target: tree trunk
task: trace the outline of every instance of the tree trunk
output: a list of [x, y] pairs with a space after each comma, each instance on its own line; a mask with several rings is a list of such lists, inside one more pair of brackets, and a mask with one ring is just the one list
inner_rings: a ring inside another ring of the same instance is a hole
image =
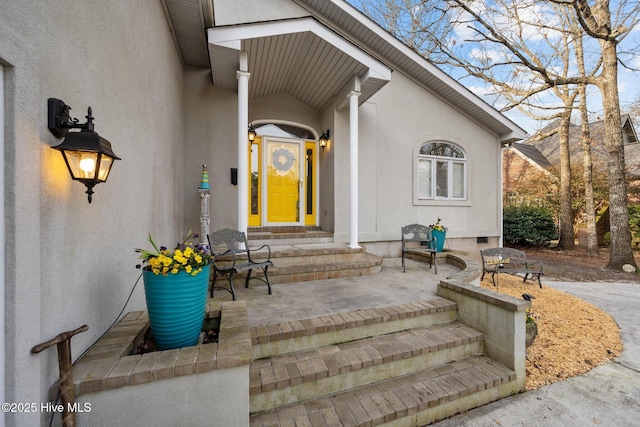
[[565, 250], [570, 250], [575, 248], [575, 244], [573, 228], [574, 217], [572, 207], [571, 182], [569, 139], [569, 128], [570, 124], [571, 108], [569, 107], [563, 113], [560, 120], [559, 135], [560, 171], [560, 237], [558, 247]]
[[587, 254], [597, 256], [599, 251], [597, 237], [593, 181], [593, 165], [591, 153], [591, 141], [586, 102], [586, 91], [584, 85], [580, 85], [579, 89], [581, 101], [580, 110], [581, 110], [582, 134], [583, 168], [583, 177], [585, 189], [585, 217], [587, 229]]
[[617, 56], [615, 41], [600, 39], [603, 61], [603, 69], [601, 77], [597, 82], [602, 94], [605, 120], [606, 145], [608, 153], [609, 179], [609, 201], [611, 241], [611, 247], [608, 268], [619, 270], [625, 264], [636, 265], [631, 244], [631, 234], [629, 222], [628, 199], [621, 118], [617, 77]]
[[[587, 106], [586, 84], [577, 85], [580, 99], [580, 106], [582, 137], [583, 167], [583, 178], [585, 190], [585, 217], [587, 232], [587, 255], [597, 256], [599, 251], [598, 245], [596, 223], [596, 217], [593, 180], [593, 164], [591, 152], [591, 139]], [[575, 52], [580, 75], [586, 75], [582, 38], [582, 34], [579, 30], [575, 32], [580, 35], [575, 38]]]

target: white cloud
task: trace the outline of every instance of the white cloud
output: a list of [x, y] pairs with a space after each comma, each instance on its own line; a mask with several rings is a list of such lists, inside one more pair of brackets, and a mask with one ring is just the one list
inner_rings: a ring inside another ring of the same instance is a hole
[[469, 51], [470, 57], [478, 61], [483, 62], [487, 61], [490, 63], [496, 63], [504, 60], [505, 56], [502, 53], [495, 49], [484, 49], [474, 48]]
[[492, 87], [486, 86], [479, 86], [474, 85], [470, 86], [467, 86], [468, 89], [477, 96], [484, 97], [495, 95], [495, 91]]

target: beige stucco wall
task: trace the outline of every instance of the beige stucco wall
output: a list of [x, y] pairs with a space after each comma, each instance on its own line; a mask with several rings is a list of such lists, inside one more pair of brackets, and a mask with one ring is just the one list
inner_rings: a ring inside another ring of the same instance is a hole
[[[440, 217], [449, 229], [447, 237], [452, 248], [456, 237], [498, 236], [498, 222], [500, 173], [499, 166], [500, 146], [497, 137], [400, 73], [394, 72], [390, 82], [359, 108], [359, 238], [360, 242], [398, 240], [400, 226], [412, 223], [432, 224]], [[428, 202], [423, 205], [415, 204], [413, 195], [415, 156], [417, 148], [424, 142], [435, 139], [450, 141], [462, 147], [467, 154], [468, 200], [463, 202]], [[348, 196], [349, 168], [349, 113], [347, 109], [336, 111], [334, 146], [335, 150], [335, 236], [337, 241], [348, 241], [349, 211]]]
[[180, 376], [164, 380], [144, 383], [99, 392], [80, 395], [75, 401], [84, 408], [90, 408], [90, 411], [77, 414], [78, 426], [92, 426], [96, 427], [115, 426], [147, 426], [164, 427], [187, 426], [249, 426], [249, 364], [226, 369], [217, 369], [192, 375]]
[[[183, 70], [160, 1], [137, 2], [134, 8], [129, 2], [24, 0], [3, 2], [0, 11], [0, 58], [6, 69], [6, 231], [6, 400], [12, 402], [45, 402], [50, 385], [59, 377], [55, 346], [35, 356], [29, 352], [34, 345], [86, 323], [90, 330], [72, 339], [72, 351], [75, 358], [107, 329], [121, 310], [137, 278], [135, 247], [143, 246], [148, 232], [153, 232], [160, 242], [170, 244], [180, 237], [174, 234], [183, 227]], [[50, 147], [61, 143], [47, 130], [47, 100], [50, 96], [60, 98], [72, 107], [71, 114], [84, 124], [87, 107], [92, 106], [96, 132], [112, 142], [115, 153], [124, 160], [115, 163], [107, 183], [96, 186], [92, 205], [87, 202], [84, 186], [71, 180], [61, 155]], [[44, 414], [6, 414], [7, 426], [34, 426], [46, 422]], [[143, 288], [138, 285], [128, 309], [144, 308]]]
[[310, 15], [303, 9], [290, 0], [271, 0], [267, 1], [243, 0], [214, 0], [215, 26], [233, 25], [241, 23], [267, 21], [294, 18]]
[[210, 204], [211, 230], [227, 227], [237, 228], [237, 186], [230, 184], [230, 168], [238, 168], [237, 141], [237, 96], [235, 92], [217, 89], [212, 84], [210, 70], [188, 67], [185, 71], [185, 124], [184, 128], [185, 164], [185, 204], [186, 222], [195, 230], [199, 231], [200, 199], [197, 188], [200, 184], [202, 165], [207, 164], [211, 189]]

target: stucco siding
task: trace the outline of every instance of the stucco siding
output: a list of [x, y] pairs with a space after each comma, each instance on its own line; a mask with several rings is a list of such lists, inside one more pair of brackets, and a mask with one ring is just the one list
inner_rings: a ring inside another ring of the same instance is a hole
[[186, 68], [185, 73], [185, 198], [186, 226], [199, 232], [200, 198], [196, 188], [200, 185], [202, 165], [207, 164], [211, 188], [210, 207], [211, 230], [225, 227], [237, 228], [237, 187], [230, 183], [230, 168], [238, 168], [237, 133], [237, 93], [215, 88], [212, 84], [209, 70]]
[[[183, 225], [182, 67], [160, 2], [143, 2], [133, 7], [127, 2], [82, 1], [78, 2], [19, 1], [3, 3], [0, 15], [0, 59], [7, 69], [6, 162], [7, 223], [6, 318], [6, 400], [13, 402], [46, 402], [48, 389], [59, 376], [55, 347], [36, 355], [29, 354], [32, 346], [85, 323], [90, 330], [72, 339], [72, 351], [75, 358], [114, 322], [138, 276], [134, 248], [144, 245], [148, 231], [167, 244], [180, 237], [173, 233]], [[61, 155], [50, 147], [61, 143], [47, 129], [47, 101], [49, 97], [60, 98], [72, 107], [71, 115], [84, 123], [88, 105], [92, 107], [96, 132], [113, 143], [113, 151], [124, 160], [115, 163], [107, 183], [96, 186], [92, 204], [88, 204], [84, 186], [71, 180]], [[7, 425], [32, 426], [46, 422], [46, 415], [34, 414], [7, 414]], [[137, 287], [128, 309], [143, 309], [144, 303], [142, 286]]]
[[[394, 73], [392, 81], [360, 108], [359, 143], [359, 170], [360, 192], [359, 200], [360, 242], [398, 240], [400, 226], [415, 222], [429, 225], [441, 217], [449, 229], [448, 238], [499, 235], [498, 219], [500, 170], [497, 163], [500, 155], [500, 145], [496, 136], [411, 81], [399, 73]], [[467, 153], [467, 200], [453, 202], [430, 201], [416, 204], [413, 193], [415, 157], [419, 145], [430, 140], [444, 140], [459, 145]], [[339, 241], [348, 235], [348, 111], [338, 110], [336, 114], [336, 232]]]
[[215, 0], [214, 3], [215, 26], [233, 25], [244, 23], [266, 21], [295, 18], [310, 15], [304, 9], [289, 0], [262, 0], [258, 1], [252, 0]]

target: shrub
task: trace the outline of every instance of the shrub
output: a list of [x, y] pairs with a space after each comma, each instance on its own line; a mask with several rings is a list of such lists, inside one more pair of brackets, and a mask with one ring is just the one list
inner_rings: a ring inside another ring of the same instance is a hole
[[549, 241], [557, 238], [557, 232], [552, 213], [547, 209], [543, 207], [533, 206], [508, 206], [504, 208], [503, 217], [503, 226], [504, 242], [513, 245], [546, 246]]
[[640, 205], [633, 205], [629, 205], [629, 221], [632, 237], [632, 247], [636, 249], [640, 247]]

